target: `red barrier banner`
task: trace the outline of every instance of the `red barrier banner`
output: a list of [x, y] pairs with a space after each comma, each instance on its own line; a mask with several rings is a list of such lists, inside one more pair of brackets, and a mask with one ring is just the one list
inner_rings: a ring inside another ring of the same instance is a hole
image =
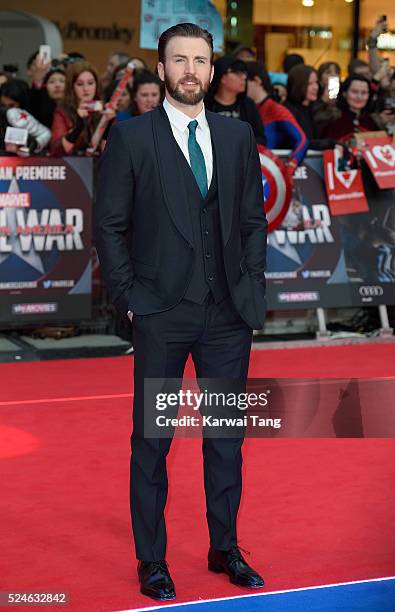
[[377, 137], [364, 138], [366, 148], [362, 149], [363, 156], [376, 181], [378, 187], [381, 189], [395, 188], [395, 149], [391, 137]]
[[342, 154], [336, 149], [323, 151], [325, 183], [329, 206], [332, 216], [339, 215], [366, 212], [369, 210], [368, 204], [365, 193], [360, 169], [348, 169], [342, 171], [338, 169], [338, 164]]

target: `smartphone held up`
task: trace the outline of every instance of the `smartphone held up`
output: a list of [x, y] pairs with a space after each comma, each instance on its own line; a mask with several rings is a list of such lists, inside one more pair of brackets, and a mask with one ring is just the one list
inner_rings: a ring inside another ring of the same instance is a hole
[[42, 44], [41, 46], [40, 44], [38, 56], [42, 62], [43, 63], [48, 65], [51, 61], [51, 49], [50, 45], [44, 44]]
[[328, 97], [331, 101], [332, 100], [336, 99], [338, 95], [340, 87], [340, 80], [339, 76], [330, 76], [328, 79]]

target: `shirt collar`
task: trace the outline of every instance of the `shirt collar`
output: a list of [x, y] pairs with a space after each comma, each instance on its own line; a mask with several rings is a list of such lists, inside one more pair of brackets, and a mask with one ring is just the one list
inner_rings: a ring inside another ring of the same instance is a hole
[[[168, 116], [170, 123], [175, 127], [182, 132], [186, 132], [188, 125], [193, 119], [192, 119], [184, 113], [175, 107], [165, 98], [163, 102], [163, 106]], [[205, 109], [204, 104], [201, 111], [194, 119], [198, 121], [198, 126], [205, 129], [208, 125], [205, 113]]]

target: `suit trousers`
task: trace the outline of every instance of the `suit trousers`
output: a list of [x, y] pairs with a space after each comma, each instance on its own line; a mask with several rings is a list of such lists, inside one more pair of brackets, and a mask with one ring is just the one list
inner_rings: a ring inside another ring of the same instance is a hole
[[[131, 516], [137, 559], [148, 561], [165, 559], [166, 550], [166, 530], [164, 514], [168, 490], [166, 459], [171, 443], [171, 438], [144, 438], [144, 378], [182, 378], [186, 362], [190, 353], [194, 362], [197, 378], [226, 378], [239, 379], [244, 389], [247, 379], [252, 337], [252, 329], [242, 320], [229, 296], [216, 305], [210, 293], [202, 305], [184, 299], [171, 310], [147, 315], [133, 315], [134, 370], [134, 393], [132, 446], [130, 480]], [[211, 544], [215, 549], [226, 550], [237, 543], [236, 520], [242, 491], [242, 455], [241, 451], [244, 435], [234, 438], [203, 438], [204, 483], [206, 499], [206, 513]]]

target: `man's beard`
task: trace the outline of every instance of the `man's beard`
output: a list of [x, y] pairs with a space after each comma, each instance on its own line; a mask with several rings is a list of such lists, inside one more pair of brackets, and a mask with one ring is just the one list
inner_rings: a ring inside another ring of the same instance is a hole
[[[199, 80], [194, 77], [186, 75], [175, 84], [166, 74], [165, 77], [165, 83], [166, 89], [172, 98], [183, 104], [193, 106], [197, 104], [203, 99], [207, 92], [209, 87], [209, 80], [205, 85]], [[181, 91], [180, 87], [184, 81], [194, 82], [200, 86], [197, 91]]]

